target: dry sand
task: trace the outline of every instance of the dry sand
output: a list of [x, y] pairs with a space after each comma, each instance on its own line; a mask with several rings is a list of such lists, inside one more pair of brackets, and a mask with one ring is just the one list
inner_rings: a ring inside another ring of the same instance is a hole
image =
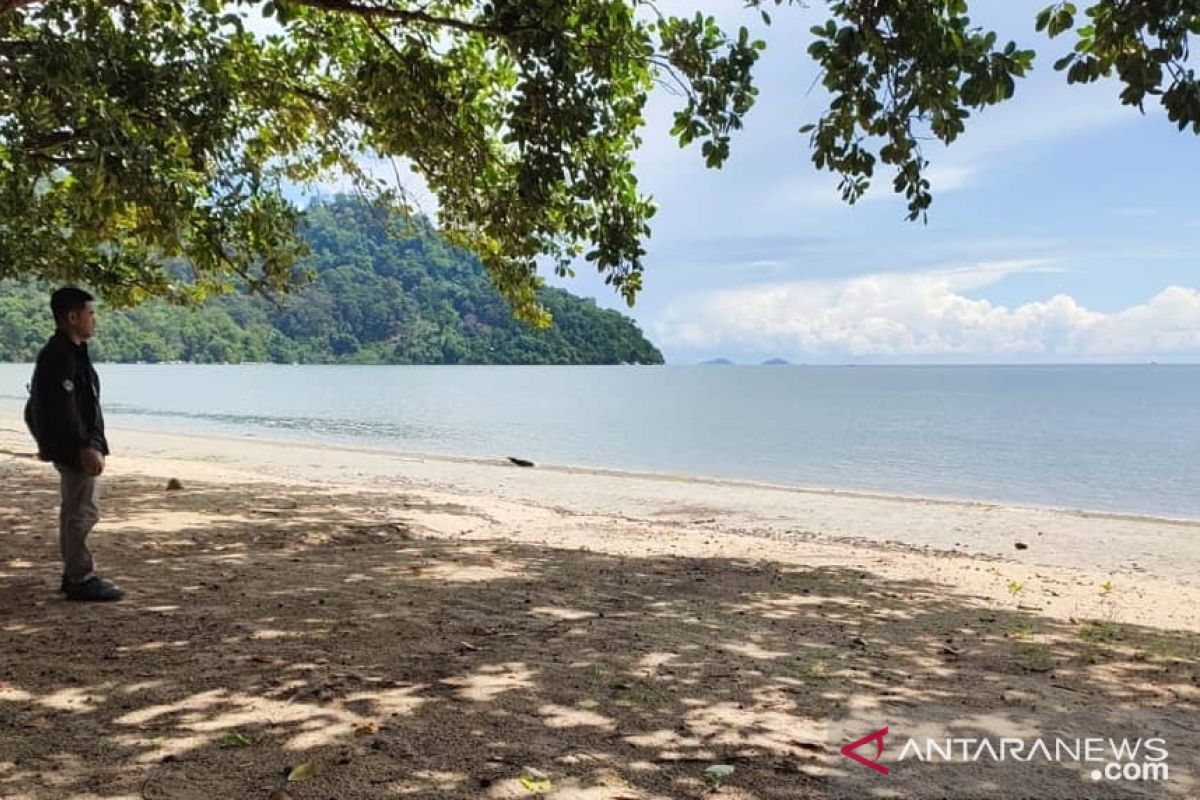
[[[112, 606], [73, 605], [57, 597], [54, 470], [29, 458], [27, 435], [8, 410], [0, 426], [0, 798], [125, 799], [300, 798], [500, 798], [533, 796], [520, 779], [527, 766], [547, 774], [552, 798], [618, 799], [706, 797], [705, 768], [717, 763], [734, 766], [716, 798], [919, 797], [1200, 797], [1197, 747], [1200, 743], [1200, 523], [562, 468], [172, 434], [114, 430], [101, 523], [92, 540], [102, 570], [128, 589], [128, 600]], [[885, 779], [837, 754], [841, 743], [890, 724], [887, 760], [907, 732], [931, 726], [942, 736], [1162, 736], [1170, 747], [1168, 782], [1094, 782], [1076, 769], [1018, 764], [900, 765]], [[306, 764], [314, 775], [288, 783], [286, 772]], [[169, 477], [183, 482], [183, 491], [164, 491]]]

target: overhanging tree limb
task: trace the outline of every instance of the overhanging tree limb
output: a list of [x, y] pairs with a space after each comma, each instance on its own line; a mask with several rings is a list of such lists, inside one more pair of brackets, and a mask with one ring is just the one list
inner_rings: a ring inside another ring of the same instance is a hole
[[[727, 33], [709, 16], [671, 17], [644, 0], [424, 0], [236, 0], [233, 8], [274, 17], [283, 35], [259, 37], [244, 30], [224, 0], [157, 2], [153, 0], [0, 0], [0, 274], [88, 278], [109, 299], [134, 303], [150, 292], [197, 298], [226, 289], [238, 269], [286, 289], [301, 253], [294, 231], [298, 211], [284, 199], [284, 187], [366, 176], [358, 158], [375, 154], [413, 164], [438, 200], [438, 224], [447, 238], [478, 253], [499, 287], [526, 319], [545, 319], [535, 297], [541, 259], [563, 274], [585, 258], [631, 303], [640, 288], [654, 204], [639, 189], [634, 161], [649, 93], [658, 81], [676, 84], [681, 99], [671, 134], [682, 144], [697, 143], [706, 165], [720, 167], [757, 97], [751, 73], [762, 47], [744, 28]], [[933, 198], [922, 141], [955, 142], [974, 112], [1011, 99], [1034, 54], [971, 23], [967, 0], [833, 0], [828, 21], [812, 30], [809, 50], [831, 102], [807, 131], [814, 165], [840, 175], [844, 199], [855, 202], [884, 168], [915, 219], [923, 218]], [[1036, 21], [1053, 36], [1073, 32], [1073, 52], [1056, 64], [1073, 84], [1115, 75], [1124, 85], [1120, 101], [1140, 108], [1146, 96], [1158, 97], [1174, 124], [1200, 132], [1200, 87], [1187, 54], [1190, 32], [1200, 30], [1200, 0], [1095, 0], [1081, 26], [1069, 1], [1051, 6]], [[196, 278], [185, 282], [162, 266], [170, 260], [190, 263]], [[388, 190], [364, 179], [364, 192], [388, 201]], [[749, 0], [754, 12], [788, 0]], [[101, 253], [104, 270], [83, 271]]]
[[488, 36], [508, 37], [523, 30], [535, 29], [534, 26], [523, 26], [506, 29], [459, 19], [432, 15], [422, 10], [416, 10], [394, 7], [390, 5], [365, 5], [344, 0], [288, 0], [294, 4], [333, 13], [352, 15], [368, 19], [382, 19], [406, 23], [418, 23]]

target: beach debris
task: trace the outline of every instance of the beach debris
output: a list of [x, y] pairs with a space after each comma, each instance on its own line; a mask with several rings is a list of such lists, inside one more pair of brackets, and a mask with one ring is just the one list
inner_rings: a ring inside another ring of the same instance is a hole
[[708, 767], [704, 770], [704, 778], [715, 788], [719, 788], [723, 782], [733, 775], [735, 771], [734, 766], [727, 764], [715, 764]]
[[182, 483], [176, 478], [172, 478], [167, 482], [166, 489], [168, 491], [181, 491], [183, 487]]
[[522, 467], [534, 467], [535, 465], [533, 461], [528, 460], [511, 456], [507, 459], [515, 465]]
[[524, 767], [520, 775], [519, 780], [522, 786], [528, 791], [532, 793], [541, 793], [550, 791], [552, 784], [548, 775], [541, 770], [531, 767]]
[[276, 789], [267, 800], [293, 800], [293, 796], [285, 790], [281, 789]]
[[1015, 549], [1020, 550], [1024, 550], [1028, 549], [1028, 544], [1021, 542], [1015, 542], [1014, 545]]
[[953, 646], [953, 645], [947, 643], [942, 645], [940, 649], [943, 654], [949, 655], [954, 657], [961, 656], [962, 650]]
[[374, 721], [368, 721], [355, 726], [353, 730], [355, 735], [362, 736], [369, 736], [378, 734], [380, 727], [379, 723]]
[[299, 782], [307, 780], [314, 776], [317, 771], [317, 767], [316, 762], [309, 761], [301, 764], [293, 768], [288, 772], [287, 779], [288, 782]]

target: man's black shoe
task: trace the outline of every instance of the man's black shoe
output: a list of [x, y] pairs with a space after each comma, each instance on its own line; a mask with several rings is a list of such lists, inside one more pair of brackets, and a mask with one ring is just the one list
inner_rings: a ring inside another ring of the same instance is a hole
[[93, 576], [80, 583], [66, 583], [64, 590], [68, 600], [79, 601], [108, 602], [121, 600], [124, 593], [114, 584], [97, 576]]

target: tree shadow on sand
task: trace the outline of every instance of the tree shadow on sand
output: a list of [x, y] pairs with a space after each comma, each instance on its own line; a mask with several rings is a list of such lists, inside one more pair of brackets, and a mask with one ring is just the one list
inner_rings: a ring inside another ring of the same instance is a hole
[[[701, 798], [714, 788], [704, 771], [716, 763], [735, 768], [713, 796], [731, 798], [918, 797], [1195, 797], [1200, 639], [1193, 635], [1100, 621], [1065, 623], [954, 593], [930, 582], [887, 580], [863, 570], [723, 558], [632, 557], [487, 539], [430, 539], [408, 525], [414, 498], [269, 487], [202, 486], [171, 493], [143, 481], [114, 484], [96, 549], [131, 593], [127, 602], [109, 606], [71, 604], [55, 597], [54, 532], [43, 509], [54, 505], [54, 484], [45, 473], [10, 460], [0, 465], [6, 492], [0, 507], [0, 798], [267, 798], [298, 765], [312, 764], [312, 777], [286, 785], [294, 798], [495, 798], [532, 796], [520, 779], [530, 766], [548, 775], [551, 798]], [[1092, 782], [1078, 769], [1016, 764], [898, 765], [886, 778], [838, 754], [840, 745], [890, 723], [893, 737], [927, 724], [940, 736], [1162, 736], [1170, 743], [1169, 782]]]

